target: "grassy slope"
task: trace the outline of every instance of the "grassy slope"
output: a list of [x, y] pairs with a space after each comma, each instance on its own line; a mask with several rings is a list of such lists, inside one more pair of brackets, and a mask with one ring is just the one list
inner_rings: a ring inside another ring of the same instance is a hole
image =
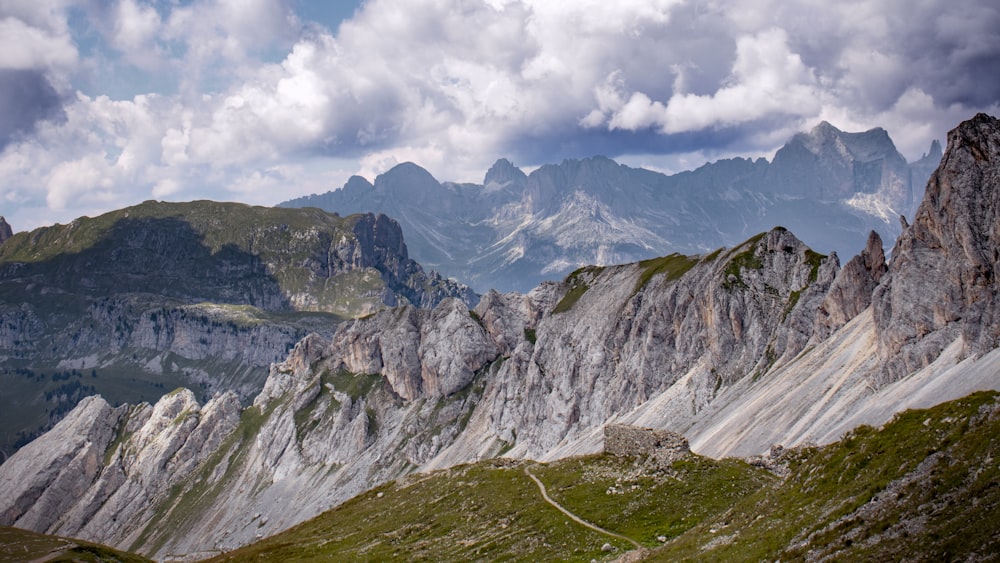
[[47, 260], [66, 253], [78, 253], [91, 248], [107, 236], [117, 224], [127, 220], [134, 222], [145, 220], [181, 219], [202, 236], [206, 247], [216, 253], [228, 244], [246, 252], [267, 253], [281, 253], [285, 251], [292, 236], [278, 237], [271, 243], [262, 239], [261, 234], [268, 231], [285, 232], [322, 228], [347, 234], [357, 221], [357, 217], [342, 218], [333, 214], [312, 208], [290, 209], [250, 206], [246, 204], [203, 201], [172, 203], [149, 201], [139, 205], [110, 212], [94, 218], [82, 217], [66, 225], [56, 225], [29, 232], [19, 232], [0, 247], [0, 262], [35, 262]]
[[110, 562], [135, 563], [148, 562], [149, 560], [140, 556], [126, 553], [96, 544], [79, 540], [46, 535], [10, 527], [0, 527], [0, 563], [13, 563], [36, 560], [56, 562], [62, 561], [85, 562]]
[[996, 393], [981, 393], [927, 410], [907, 411], [879, 430], [863, 426], [833, 445], [789, 453], [791, 474], [776, 490], [761, 492], [738, 503], [726, 514], [704, 523], [657, 553], [657, 560], [672, 561], [688, 559], [741, 560], [779, 559], [785, 561], [826, 555], [841, 560], [895, 560], [932, 561], [964, 559], [976, 553], [995, 560], [1000, 552], [1000, 466], [992, 456], [1000, 450], [1000, 423]]
[[[904, 413], [881, 430], [862, 427], [834, 445], [785, 452], [791, 473], [783, 479], [738, 460], [715, 461], [693, 455], [662, 470], [637, 461], [597, 455], [532, 466], [554, 499], [583, 518], [634, 539], [651, 549], [651, 560], [796, 560], [827, 555], [839, 560], [945, 560], [977, 554], [990, 561], [1000, 553], [1000, 467], [993, 457], [1000, 448], [1000, 418], [997, 394], [981, 393], [931, 409]], [[288, 531], [213, 560], [218, 561], [424, 560], [445, 561], [488, 560], [584, 560], [613, 558], [630, 546], [576, 525], [544, 503], [519, 462], [490, 461], [414, 477], [381, 486]], [[599, 551], [605, 541], [616, 547], [613, 553]]]

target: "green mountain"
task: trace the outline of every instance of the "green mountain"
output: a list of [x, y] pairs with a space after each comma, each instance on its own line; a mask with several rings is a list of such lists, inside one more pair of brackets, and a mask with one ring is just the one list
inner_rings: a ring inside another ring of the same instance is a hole
[[295, 342], [311, 332], [330, 333], [338, 322], [401, 304], [432, 306], [448, 297], [460, 297], [473, 304], [477, 297], [469, 289], [425, 271], [409, 257], [398, 225], [391, 218], [369, 214], [343, 217], [316, 209], [276, 209], [217, 202], [165, 203], [152, 201], [92, 218], [82, 217], [70, 223], [19, 233], [0, 245], [0, 445], [5, 457], [60, 418], [83, 397], [98, 392], [113, 402], [152, 401], [179, 385], [189, 386], [205, 398], [218, 391], [234, 390], [245, 400], [259, 392], [271, 363], [282, 360]]
[[[411, 477], [375, 488], [312, 520], [210, 561], [491, 561], [495, 560], [570, 561], [611, 560], [632, 549], [637, 560], [666, 561], [859, 560], [894, 561], [993, 560], [1000, 551], [1000, 469], [993, 455], [1000, 450], [1000, 396], [993, 392], [976, 394], [926, 410], [911, 410], [898, 415], [882, 429], [861, 426], [833, 445], [788, 449], [768, 460], [750, 463], [730, 458], [718, 461], [691, 454], [664, 467], [648, 459], [595, 455], [542, 464], [526, 461], [492, 460]], [[639, 550], [627, 540], [603, 534], [574, 521], [544, 501], [528, 471], [537, 476], [553, 500], [583, 520], [640, 544]]]

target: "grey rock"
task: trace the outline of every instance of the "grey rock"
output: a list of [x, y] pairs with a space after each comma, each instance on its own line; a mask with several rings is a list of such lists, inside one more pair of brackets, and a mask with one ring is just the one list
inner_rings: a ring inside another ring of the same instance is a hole
[[13, 231], [10, 225], [3, 216], [0, 216], [0, 244], [1, 244], [13, 236]]
[[873, 292], [888, 270], [881, 238], [872, 230], [865, 248], [861, 253], [850, 260], [838, 273], [817, 312], [815, 334], [817, 340], [825, 340], [827, 337], [870, 306]]
[[104, 452], [115, 436], [115, 428], [124, 413], [124, 408], [114, 409], [98, 395], [85, 399], [65, 418], [45, 435], [46, 439], [32, 442], [9, 458], [0, 468], [0, 525], [14, 526], [41, 531], [50, 531], [58, 518], [74, 505], [104, 468]]
[[891, 382], [928, 364], [948, 345], [961, 335], [968, 354], [978, 354], [994, 348], [1000, 340], [1000, 332], [997, 328], [997, 277], [1000, 272], [1000, 223], [997, 216], [1000, 201], [1000, 122], [991, 116], [980, 114], [949, 132], [947, 148], [942, 162], [929, 181], [924, 199], [911, 224], [906, 227], [894, 246], [887, 276], [873, 297], [880, 353], [887, 365], [878, 379], [879, 384]]

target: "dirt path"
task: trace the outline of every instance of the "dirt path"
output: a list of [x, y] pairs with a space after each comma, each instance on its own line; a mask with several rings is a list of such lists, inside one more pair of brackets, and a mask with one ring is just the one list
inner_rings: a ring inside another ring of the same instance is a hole
[[574, 514], [552, 499], [550, 498], [544, 485], [530, 470], [527, 466], [523, 470], [537, 485], [544, 500], [552, 506], [577, 523], [602, 534], [629, 542], [637, 549], [644, 549], [639, 543], [632, 539], [625, 536], [605, 529], [586, 521]]

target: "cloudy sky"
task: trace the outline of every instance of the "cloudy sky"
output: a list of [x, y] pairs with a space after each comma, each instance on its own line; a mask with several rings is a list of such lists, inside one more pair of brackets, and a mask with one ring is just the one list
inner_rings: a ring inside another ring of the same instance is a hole
[[340, 187], [352, 173], [373, 177], [398, 162], [415, 161], [442, 180], [479, 181], [493, 160], [505, 156], [524, 167], [603, 154], [629, 164], [674, 172], [732, 155], [769, 156], [791, 135], [826, 120], [849, 132], [884, 126], [908, 160], [916, 159], [951, 127], [978, 111], [1000, 114], [1000, 5], [993, 0], [579, 0], [374, 0], [347, 2], [296, 0], [0, 0], [0, 209], [17, 231], [103, 212], [149, 199], [186, 200], [203, 198], [265, 204]]

